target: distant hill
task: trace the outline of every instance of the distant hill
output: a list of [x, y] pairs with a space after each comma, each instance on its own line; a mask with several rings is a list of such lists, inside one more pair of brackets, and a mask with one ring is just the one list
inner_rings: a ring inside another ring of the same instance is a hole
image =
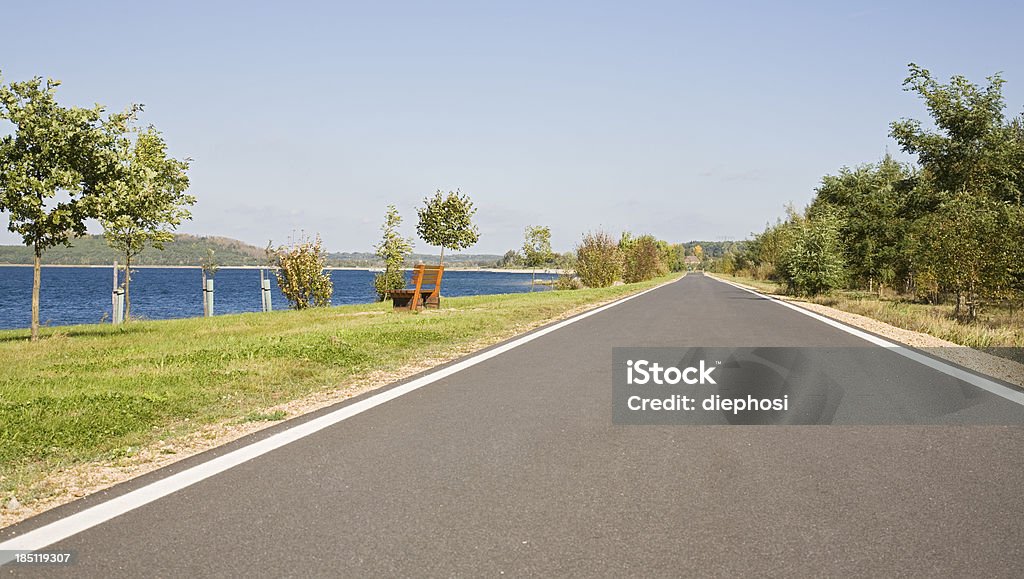
[[[176, 234], [174, 241], [164, 244], [164, 251], [148, 248], [133, 260], [134, 265], [197, 266], [205, 259], [208, 249], [214, 249], [216, 262], [222, 266], [250, 266], [265, 264], [265, 249], [234, 239], [216, 236], [197, 236], [186, 234]], [[70, 248], [59, 246], [46, 251], [43, 257], [43, 263], [53, 265], [106, 265], [124, 259], [107, 245], [102, 235], [89, 235], [74, 239]], [[337, 252], [328, 254], [327, 265], [337, 267], [378, 267], [384, 265], [375, 254], [364, 252]], [[477, 254], [455, 254], [445, 256], [446, 263], [467, 267], [492, 267], [501, 257], [497, 255]], [[32, 250], [26, 246], [0, 245], [0, 264], [33, 264]], [[407, 261], [410, 265], [418, 262], [435, 263], [439, 256], [428, 254], [412, 254]]]

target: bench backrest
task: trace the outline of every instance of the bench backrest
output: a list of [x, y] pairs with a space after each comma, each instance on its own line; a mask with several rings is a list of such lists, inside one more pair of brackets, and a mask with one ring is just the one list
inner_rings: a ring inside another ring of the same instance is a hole
[[[440, 281], [443, 274], [443, 266], [433, 266], [419, 265], [415, 267], [413, 277], [413, 285], [428, 286], [436, 286]], [[417, 278], [419, 278], [419, 282], [417, 285]]]

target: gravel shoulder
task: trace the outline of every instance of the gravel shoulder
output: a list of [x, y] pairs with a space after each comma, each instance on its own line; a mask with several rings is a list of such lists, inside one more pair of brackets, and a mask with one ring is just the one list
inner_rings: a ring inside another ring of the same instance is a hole
[[883, 337], [920, 350], [963, 367], [1005, 381], [1024, 390], [1024, 364], [996, 356], [923, 333], [900, 328], [878, 320], [789, 296], [765, 292], [761, 289], [706, 273], [705, 275], [784, 301], [855, 327], [868, 331]]

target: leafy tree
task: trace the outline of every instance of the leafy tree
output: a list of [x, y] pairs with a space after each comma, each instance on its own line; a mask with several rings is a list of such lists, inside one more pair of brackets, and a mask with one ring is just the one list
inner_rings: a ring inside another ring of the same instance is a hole
[[1020, 232], [1019, 217], [1012, 208], [991, 199], [960, 193], [943, 202], [935, 211], [922, 219], [920, 230], [922, 242], [918, 249], [926, 259], [921, 268], [923, 272], [934, 273], [939, 281], [954, 292], [956, 296], [954, 315], [969, 320], [976, 319], [982, 299], [988, 297], [995, 297], [1010, 290], [1013, 284], [1014, 265], [1019, 258], [1012, 238]]
[[528, 226], [525, 231], [525, 237], [522, 249], [523, 259], [526, 266], [532, 268], [531, 292], [534, 288], [535, 280], [536, 268], [549, 263], [554, 259], [555, 255], [551, 247], [550, 239], [551, 235], [550, 228], [545, 226]]
[[494, 265], [496, 267], [515, 267], [523, 263], [523, 256], [519, 255], [519, 252], [513, 249], [509, 249]]
[[843, 224], [840, 235], [851, 280], [881, 292], [884, 285], [892, 285], [900, 273], [910, 269], [905, 245], [910, 222], [907, 217], [908, 186], [914, 175], [910, 167], [897, 162], [887, 155], [880, 163], [863, 165], [854, 169], [842, 168], [837, 176], [828, 175], [824, 177], [808, 212], [813, 216], [820, 206], [827, 205], [836, 211]]
[[581, 242], [576, 248], [576, 272], [583, 284], [593, 288], [610, 286], [622, 276], [622, 254], [618, 245], [608, 233], [603, 231], [598, 231], [585, 234]]
[[124, 257], [125, 277], [123, 284], [125, 291], [125, 320], [130, 319], [131, 304], [130, 297], [131, 266], [133, 258], [143, 251], [147, 245], [163, 251], [164, 244], [174, 240], [173, 230], [184, 220], [191, 219], [191, 212], [186, 208], [196, 202], [196, 198], [185, 193], [189, 183], [187, 172], [189, 160], [180, 161], [167, 157], [166, 144], [161, 134], [152, 127], [137, 132], [134, 142], [126, 138], [117, 139], [118, 166], [113, 178], [104, 185], [101, 200], [100, 219], [107, 243]]
[[278, 270], [276, 276], [279, 288], [294, 309], [305, 309], [311, 306], [325, 307], [330, 305], [333, 292], [333, 284], [329, 273], [324, 271], [326, 255], [323, 251], [321, 238], [317, 235], [313, 241], [303, 237], [290, 246], [281, 246], [275, 251]]
[[667, 267], [661, 262], [659, 249], [656, 239], [649, 235], [643, 235], [630, 240], [623, 254], [623, 281], [627, 283], [634, 283], [648, 280], [667, 273]]
[[[904, 82], [904, 90], [915, 92], [924, 100], [937, 130], [925, 130], [919, 120], [904, 119], [891, 123], [891, 135], [906, 153], [916, 154], [923, 169], [922, 177], [931, 193], [957, 193], [965, 191], [978, 195], [986, 195], [1001, 201], [1021, 205], [1024, 176], [1019, 163], [1024, 153], [1024, 141], [1020, 116], [1009, 124], [1005, 120], [1002, 87], [1005, 82], [998, 74], [988, 77], [988, 86], [981, 88], [959, 75], [952, 77], [948, 84], [940, 84], [927, 70], [911, 62], [909, 75]], [[926, 200], [932, 208], [942, 200], [933, 198]]]
[[133, 107], [124, 113], [103, 117], [104, 108], [98, 105], [92, 108], [64, 107], [57, 103], [55, 95], [59, 81], [35, 79], [0, 86], [0, 118], [13, 124], [14, 132], [0, 139], [0, 211], [9, 213], [9, 230], [22, 236], [23, 242], [33, 250], [34, 260], [31, 325], [32, 340], [38, 339], [41, 259], [47, 249], [60, 245], [70, 245], [73, 237], [86, 234], [85, 219], [98, 216], [98, 206], [95, 201], [100, 185], [109, 178], [116, 159], [113, 145], [116, 135], [123, 134], [127, 123], [137, 109]]
[[388, 205], [384, 223], [381, 228], [383, 235], [381, 242], [375, 247], [377, 256], [381, 258], [385, 264], [384, 271], [375, 275], [374, 286], [380, 301], [384, 301], [392, 291], [404, 288], [406, 283], [403, 268], [406, 257], [412, 250], [412, 240], [403, 237], [397, 232], [402, 220], [394, 205]]
[[839, 236], [841, 221], [834, 211], [822, 210], [813, 218], [799, 217], [794, 220], [792, 242], [786, 249], [782, 257], [780, 271], [791, 292], [797, 295], [816, 295], [830, 291], [841, 286], [844, 280], [844, 263]]
[[417, 233], [427, 244], [441, 247], [440, 262], [443, 266], [444, 249], [459, 250], [467, 248], [475, 244], [479, 238], [479, 232], [477, 226], [471, 222], [476, 210], [468, 196], [462, 194], [458, 191], [450, 192], [445, 197], [439, 189], [434, 196], [424, 199], [424, 206], [418, 209], [419, 222], [417, 226]]

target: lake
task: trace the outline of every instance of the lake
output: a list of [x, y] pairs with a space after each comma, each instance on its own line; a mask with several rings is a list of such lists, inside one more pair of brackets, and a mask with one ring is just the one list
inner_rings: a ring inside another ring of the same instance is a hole
[[[40, 324], [53, 326], [109, 322], [111, 312], [112, 268], [68, 267], [43, 267], [41, 273]], [[201, 270], [188, 268], [138, 268], [133, 275], [131, 289], [133, 318], [158, 319], [197, 317], [202, 315]], [[522, 273], [453, 270], [445, 272], [442, 293], [446, 297], [490, 294], [530, 292], [531, 275]], [[259, 269], [222, 269], [215, 276], [215, 314], [258, 312], [261, 308]], [[0, 266], [0, 329], [28, 328], [30, 324], [32, 279], [32, 267]], [[369, 303], [377, 301], [373, 286], [374, 273], [366, 270], [330, 270], [334, 288], [332, 305]], [[287, 309], [288, 305], [272, 277], [273, 306], [275, 310]], [[537, 279], [554, 279], [557, 275], [537, 273]], [[536, 291], [547, 290], [549, 286], [537, 285]]]

